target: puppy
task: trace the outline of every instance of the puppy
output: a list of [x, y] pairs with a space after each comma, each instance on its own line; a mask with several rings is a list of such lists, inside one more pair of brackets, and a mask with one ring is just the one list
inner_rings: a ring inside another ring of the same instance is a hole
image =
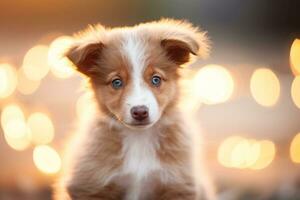
[[191, 56], [204, 56], [208, 49], [207, 40], [204, 32], [184, 21], [165, 19], [159, 21], [141, 24], [136, 26], [110, 29], [99, 25], [90, 27], [84, 32], [79, 34], [75, 43], [66, 54], [77, 70], [88, 78], [97, 106], [97, 112], [88, 125], [84, 125], [80, 138], [76, 144], [71, 150], [71, 162], [68, 166], [63, 178], [62, 186], [57, 188], [56, 199], [93, 200], [189, 200], [204, 199], [205, 182], [200, 187], [195, 178], [192, 156], [192, 143], [190, 135], [191, 130], [185, 125], [183, 117], [177, 105], [180, 94], [178, 83], [180, 79], [180, 68], [190, 61]]

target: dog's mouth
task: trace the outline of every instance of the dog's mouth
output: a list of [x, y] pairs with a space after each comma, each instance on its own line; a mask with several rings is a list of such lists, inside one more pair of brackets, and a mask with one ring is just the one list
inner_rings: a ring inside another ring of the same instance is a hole
[[128, 121], [121, 118], [122, 117], [117, 117], [119, 116], [112, 114], [114, 115], [112, 115], [114, 119], [116, 119], [120, 123], [125, 126], [132, 129], [146, 129], [152, 127], [155, 123], [156, 125], [157, 120], [150, 120], [150, 118], [144, 119], [146, 120], [140, 120], [142, 121], [133, 119], [128, 120]]
[[127, 126], [129, 126], [131, 128], [139, 129], [143, 129], [151, 127], [153, 124], [149, 122], [142, 123], [140, 122], [136, 123], [138, 122], [134, 122], [134, 123], [127, 124]]
[[123, 122], [124, 125], [130, 128], [135, 129], [145, 129], [150, 127], [155, 123], [153, 123], [148, 120], [144, 121], [132, 121], [131, 123], [127, 123]]

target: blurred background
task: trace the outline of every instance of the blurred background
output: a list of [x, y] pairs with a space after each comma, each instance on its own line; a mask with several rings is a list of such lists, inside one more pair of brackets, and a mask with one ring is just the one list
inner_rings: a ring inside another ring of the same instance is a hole
[[44, 200], [51, 199], [51, 186], [61, 170], [62, 152], [67, 140], [73, 133], [87, 106], [85, 101], [88, 97], [82, 90], [82, 78], [73, 72], [67, 59], [60, 57], [61, 53], [72, 43], [72, 34], [84, 28], [89, 24], [101, 23], [111, 27], [129, 25], [167, 17], [186, 19], [208, 31], [212, 44], [212, 50], [210, 58], [203, 61], [197, 61], [192, 67], [195, 74], [192, 84], [193, 97], [198, 108], [197, 121], [202, 129], [203, 141], [210, 172], [215, 182], [220, 199], [225, 200], [295, 200], [300, 199], [300, 2], [296, 0], [185, 0], [154, 0], [150, 1], [128, 0], [117, 1], [91, 0], [66, 0], [62, 1], [48, 0], [0, 0], [0, 113], [1, 117], [0, 140], [0, 200]]

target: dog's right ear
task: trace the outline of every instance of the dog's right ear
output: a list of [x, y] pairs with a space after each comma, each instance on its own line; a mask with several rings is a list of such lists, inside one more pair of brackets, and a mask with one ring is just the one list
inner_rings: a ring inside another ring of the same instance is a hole
[[78, 71], [88, 76], [91, 76], [96, 73], [98, 69], [97, 64], [99, 61], [101, 57], [101, 53], [104, 46], [101, 42], [95, 42], [97, 43], [81, 44], [82, 45], [77, 44], [73, 45], [66, 53], [65, 55], [75, 66]]
[[95, 25], [90, 25], [84, 30], [78, 33], [74, 37], [74, 42], [72, 46], [65, 52], [65, 56], [73, 63], [78, 71], [90, 77], [98, 73], [99, 71], [99, 64], [101, 57], [102, 51], [104, 47], [104, 41], [106, 37], [106, 31], [105, 27], [100, 24]]

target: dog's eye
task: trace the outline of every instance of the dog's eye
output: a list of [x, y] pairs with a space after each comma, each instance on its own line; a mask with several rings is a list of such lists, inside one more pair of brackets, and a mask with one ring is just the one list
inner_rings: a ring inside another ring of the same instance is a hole
[[153, 83], [151, 84], [157, 87], [158, 86], [161, 84], [161, 78], [159, 76], [155, 75], [152, 77], [151, 83]]
[[118, 79], [114, 79], [112, 82], [112, 87], [116, 89], [118, 89], [122, 87], [123, 85], [123, 83], [121, 79], [117, 78]]

